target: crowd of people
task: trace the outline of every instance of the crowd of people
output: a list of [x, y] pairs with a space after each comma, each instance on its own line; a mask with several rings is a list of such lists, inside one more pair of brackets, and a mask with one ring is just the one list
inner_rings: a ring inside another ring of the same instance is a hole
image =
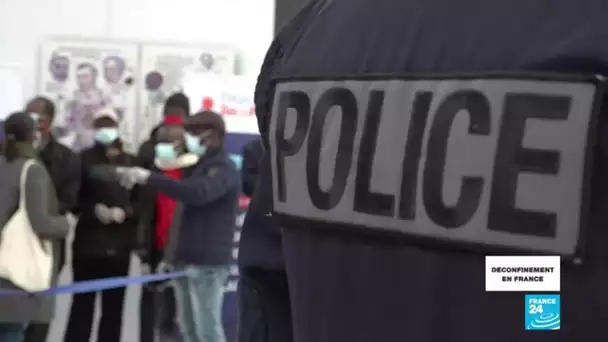
[[[23, 110], [9, 115], [3, 125], [5, 138], [0, 156], [0, 227], [8, 222], [17, 209], [20, 199], [24, 199], [32, 228], [42, 241], [51, 241], [53, 245], [53, 285], [63, 266], [71, 267], [74, 282], [124, 276], [128, 276], [132, 253], [140, 257], [144, 274], [183, 270], [187, 275], [170, 283], [160, 282], [143, 285], [140, 303], [140, 341], [145, 342], [178, 340], [189, 342], [222, 342], [226, 341], [221, 316], [224, 288], [232, 261], [233, 239], [241, 189], [240, 173], [224, 148], [225, 125], [221, 115], [211, 111], [202, 111], [190, 116], [189, 98], [178, 92], [166, 100], [163, 120], [152, 132], [149, 140], [142, 144], [136, 156], [125, 151], [119, 133], [120, 115], [112, 108], [102, 108], [94, 113], [92, 124], [95, 143], [78, 153], [58, 142], [52, 133], [55, 105], [45, 97], [33, 98]], [[92, 334], [96, 299], [100, 297], [101, 311], [96, 337], [97, 342], [120, 342], [126, 288], [121, 287], [101, 291], [73, 294], [64, 342], [88, 342]], [[0, 297], [0, 342], [45, 342], [53, 318], [55, 297], [51, 296], [33, 297]], [[76, 216], [73, 243], [66, 247], [66, 237], [72, 228], [68, 215]], [[0, 288], [15, 289], [15, 285], [0, 276]], [[25, 179], [20, 179], [22, 169], [28, 160], [36, 161], [24, 174]], [[72, 264], [65, 265], [66, 248], [71, 248]], [[22, 194], [20, 181], [26, 182]]]

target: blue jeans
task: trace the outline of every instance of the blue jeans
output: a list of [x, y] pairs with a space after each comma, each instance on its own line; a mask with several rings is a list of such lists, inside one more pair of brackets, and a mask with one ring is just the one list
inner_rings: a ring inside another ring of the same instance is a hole
[[17, 323], [0, 323], [0, 342], [23, 342], [24, 340], [25, 325]]
[[222, 308], [224, 293], [224, 288], [229, 272], [228, 266], [177, 265], [177, 269], [188, 272], [188, 277], [179, 278], [175, 282], [178, 319], [184, 342], [226, 342], [222, 320]]

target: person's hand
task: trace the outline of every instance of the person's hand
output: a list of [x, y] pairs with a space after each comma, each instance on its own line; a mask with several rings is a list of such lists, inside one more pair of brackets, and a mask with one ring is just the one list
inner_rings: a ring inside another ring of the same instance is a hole
[[143, 263], [142, 261], [141, 266], [141, 275], [150, 275], [152, 271], [151, 266], [147, 263]]
[[148, 179], [151, 173], [150, 171], [140, 167], [117, 167], [116, 172], [120, 184], [124, 187], [129, 189], [138, 184], [144, 184]]
[[126, 218], [126, 214], [124, 210], [121, 208], [117, 207], [113, 207], [109, 209], [111, 217], [112, 220], [117, 223], [120, 224], [124, 222]]
[[149, 253], [147, 249], [143, 247], [139, 247], [134, 250], [135, 255], [139, 258], [141, 264], [148, 264], [150, 259], [149, 258]]
[[155, 272], [158, 273], [168, 273], [172, 271], [173, 269], [173, 267], [167, 263], [163, 261], [161, 261], [156, 268]]
[[95, 215], [99, 221], [103, 224], [108, 224], [112, 222], [112, 216], [111, 211], [106, 205], [99, 203], [95, 205], [94, 210]]

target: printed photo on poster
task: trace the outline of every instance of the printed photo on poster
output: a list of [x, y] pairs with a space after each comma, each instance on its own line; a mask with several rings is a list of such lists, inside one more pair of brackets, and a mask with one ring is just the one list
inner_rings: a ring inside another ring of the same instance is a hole
[[145, 122], [141, 126], [140, 133], [144, 135], [140, 139], [145, 140], [150, 132], [161, 119], [164, 101], [171, 93], [182, 91], [184, 75], [195, 72], [213, 75], [227, 75], [235, 73], [236, 52], [228, 48], [210, 47], [175, 46], [169, 45], [144, 44], [141, 49], [142, 63], [141, 67], [142, 93], [140, 97], [140, 104]]
[[135, 151], [138, 143], [136, 134], [137, 120], [137, 93], [134, 82], [138, 61], [138, 48], [137, 44], [86, 41], [62, 39], [45, 41], [41, 46], [40, 54], [39, 94], [48, 97], [54, 101], [58, 111], [54, 122], [54, 131], [58, 140], [76, 151], [80, 151], [94, 144], [94, 135], [92, 127], [92, 116], [97, 110], [108, 106], [114, 108], [120, 115], [120, 135], [128, 151]]

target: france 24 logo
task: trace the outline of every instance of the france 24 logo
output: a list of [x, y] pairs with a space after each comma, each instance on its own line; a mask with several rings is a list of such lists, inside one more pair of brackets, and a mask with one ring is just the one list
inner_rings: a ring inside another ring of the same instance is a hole
[[525, 330], [560, 330], [561, 324], [561, 315], [560, 294], [533, 294], [525, 296]]

